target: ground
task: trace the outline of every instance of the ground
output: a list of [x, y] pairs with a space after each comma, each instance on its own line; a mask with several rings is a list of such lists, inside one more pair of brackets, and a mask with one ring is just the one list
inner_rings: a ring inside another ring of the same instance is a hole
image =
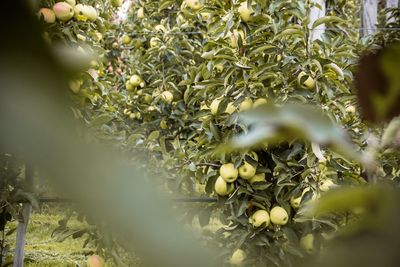
[[[83, 248], [84, 238], [76, 239], [68, 238], [62, 242], [57, 242], [56, 237], [52, 237], [52, 233], [58, 225], [58, 221], [63, 218], [61, 207], [46, 207], [42, 209], [41, 213], [33, 213], [29, 222], [27, 235], [25, 261], [26, 262], [25, 266], [29, 267], [33, 266], [38, 267], [59, 266], [63, 267], [72, 266], [85, 266], [86, 259], [87, 255], [92, 253], [92, 248]], [[70, 227], [83, 226], [83, 224], [74, 218], [69, 223]], [[15, 244], [15, 231], [8, 239], [13, 248]], [[15, 222], [9, 225], [10, 230], [17, 225]]]

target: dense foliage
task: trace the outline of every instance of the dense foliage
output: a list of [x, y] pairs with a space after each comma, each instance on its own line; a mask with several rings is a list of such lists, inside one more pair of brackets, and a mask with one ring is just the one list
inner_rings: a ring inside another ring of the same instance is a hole
[[[122, 5], [119, 1], [96, 1], [86, 0], [75, 4], [88, 5], [74, 10], [72, 15], [54, 20], [43, 11], [40, 17], [44, 30], [43, 36], [51, 47], [67, 46], [75, 50], [80, 59], [96, 54], [88, 66], [83, 66], [70, 77], [71, 98], [75, 104], [71, 108], [75, 117], [97, 133], [97, 137], [122, 149], [130, 159], [144, 155], [156, 178], [160, 173], [169, 178], [159, 182], [168, 191], [190, 196], [218, 196], [217, 204], [206, 204], [199, 215], [197, 207], [184, 218], [190, 222], [198, 215], [201, 226], [206, 226], [216, 213], [224, 226], [211, 234], [210, 245], [219, 248], [222, 262], [234, 264], [246, 257], [246, 264], [258, 266], [294, 266], [298, 259], [323, 247], [323, 242], [339, 228], [358, 216], [358, 211], [321, 218], [310, 218], [304, 214], [303, 209], [309, 200], [317, 199], [332, 188], [347, 185], [362, 185], [368, 183], [366, 172], [358, 163], [320, 144], [312, 137], [330, 135], [310, 116], [313, 135], [306, 137], [275, 135], [266, 142], [236, 150], [226, 146], [234, 136], [255, 131], [240, 119], [239, 112], [294, 103], [312, 104], [332, 122], [342, 126], [358, 151], [363, 151], [370, 142], [368, 131], [381, 135], [380, 131], [369, 128], [360, 120], [353, 87], [353, 75], [360, 53], [399, 37], [390, 32], [379, 34], [373, 38], [360, 38], [358, 29], [360, 13], [358, 1], [328, 1], [327, 16], [310, 25], [308, 14], [310, 6], [309, 1], [269, 1], [263, 0], [242, 2], [217, 0], [197, 1], [139, 1]], [[79, 237], [88, 232], [89, 240], [95, 240], [101, 254], [108, 252], [118, 264], [118, 250], [112, 237], [106, 235], [101, 228], [76, 231], [67, 229], [64, 220], [57, 231], [65, 235]], [[2, 188], [11, 187], [6, 193], [10, 194], [19, 188], [15, 181], [22, 169], [9, 163], [10, 158], [5, 155], [2, 177], [11, 177]], [[397, 156], [393, 150], [382, 156], [382, 172], [390, 181], [398, 177]], [[312, 29], [323, 23], [328, 28], [320, 40], [310, 41]], [[1, 210], [5, 221], [18, 217], [18, 205]], [[56, 2], [42, 0], [39, 8], [52, 8]], [[117, 13], [127, 9], [127, 19], [121, 19]], [[386, 17], [381, 15], [382, 24], [386, 25]], [[395, 27], [396, 21], [389, 27]]]

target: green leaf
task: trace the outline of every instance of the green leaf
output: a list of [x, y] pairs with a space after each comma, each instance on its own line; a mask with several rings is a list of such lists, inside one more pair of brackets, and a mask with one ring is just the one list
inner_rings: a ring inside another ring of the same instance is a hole
[[90, 122], [89, 126], [92, 127], [100, 126], [107, 123], [111, 121], [114, 117], [108, 114], [104, 114], [100, 115]]
[[154, 131], [150, 133], [147, 139], [147, 140], [152, 141], [150, 140], [154, 140], [158, 138], [159, 138], [160, 134], [160, 132], [158, 131]]
[[344, 23], [345, 21], [339, 17], [335, 16], [326, 16], [321, 18], [320, 18], [314, 21], [313, 26], [312, 24], [312, 29], [314, 29], [320, 25], [328, 23]]

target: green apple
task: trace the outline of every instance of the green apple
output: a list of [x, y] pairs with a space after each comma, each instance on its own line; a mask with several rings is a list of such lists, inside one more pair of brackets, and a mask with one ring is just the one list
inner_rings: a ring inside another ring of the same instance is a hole
[[272, 208], [270, 212], [271, 222], [276, 225], [285, 225], [288, 221], [289, 217], [287, 211], [283, 208], [279, 206], [274, 206], [276, 207]]
[[44, 21], [47, 23], [54, 23], [56, 19], [56, 15], [55, 15], [54, 11], [48, 8], [41, 8], [38, 13], [39, 18], [43, 18], [43, 22]]
[[198, 10], [202, 8], [202, 6], [199, 0], [187, 0], [185, 1], [187, 5], [187, 6], [194, 10]]
[[123, 44], [127, 45], [131, 43], [131, 39], [130, 36], [129, 36], [125, 34], [125, 35], [122, 36], [121, 41]]
[[90, 21], [95, 21], [97, 19], [98, 15], [97, 10], [92, 6], [86, 6], [85, 9], [85, 14], [84, 14], [88, 19]]
[[221, 166], [219, 170], [220, 175], [226, 182], [231, 183], [235, 181], [238, 177], [238, 169], [236, 168], [235, 167], [233, 163], [226, 163]]
[[95, 21], [97, 19], [98, 13], [97, 15], [97, 10], [93, 7], [88, 5], [78, 4], [74, 7], [75, 18], [79, 21], [87, 21], [87, 20], [91, 21]]
[[70, 5], [70, 6], [74, 7], [76, 4], [76, 0], [66, 0], [64, 1]]
[[163, 91], [161, 95], [160, 95], [162, 99], [166, 102], [170, 104], [171, 103], [172, 103], [174, 97], [172, 93], [169, 91], [164, 91], [164, 93]]
[[81, 86], [83, 82], [80, 80], [73, 80], [69, 82], [69, 87], [72, 92], [76, 94], [80, 92]]
[[130, 82], [130, 80], [129, 80], [127, 81], [126, 81], [125, 85], [127, 90], [130, 91], [134, 90], [135, 88]]
[[130, 84], [134, 87], [138, 87], [142, 81], [141, 77], [138, 75], [135, 74], [131, 76], [129, 80]]
[[73, 16], [74, 15], [74, 11], [72, 6], [65, 2], [58, 2], [53, 6], [53, 10], [58, 20], [62, 21], [66, 21], [70, 20]]
[[220, 176], [219, 176], [216, 181], [214, 187], [215, 192], [219, 195], [221, 196], [225, 196], [232, 192], [233, 187], [232, 187]]
[[210, 21], [212, 16], [211, 13], [207, 12], [201, 12], [200, 14], [203, 21]]
[[253, 160], [258, 161], [259, 158], [257, 153], [255, 151], [251, 151], [245, 154], [253, 159]]
[[84, 13], [85, 5], [81, 4], [76, 4], [78, 5], [74, 6], [74, 14], [75, 18], [79, 21], [85, 21], [88, 19], [83, 15]]
[[250, 110], [253, 106], [253, 102], [251, 98], [247, 97], [242, 101], [242, 103], [240, 105], [239, 110], [243, 112], [246, 111]]
[[256, 168], [247, 162], [245, 162], [241, 167], [240, 165], [238, 172], [239, 170], [239, 176], [243, 179], [247, 180], [253, 178], [256, 173]]
[[254, 175], [252, 178], [251, 177], [249, 181], [250, 183], [261, 182], [265, 182], [266, 180], [265, 173], [262, 173]]
[[146, 94], [143, 99], [146, 104], [150, 104], [153, 100], [153, 99], [151, 95]]
[[111, 0], [111, 5], [114, 7], [120, 7], [121, 6], [123, 1], [121, 0]]
[[235, 112], [236, 110], [236, 108], [232, 102], [228, 103], [228, 104], [225, 111], [226, 113], [231, 114]]
[[257, 99], [255, 102], [254, 100], [253, 108], [256, 108], [263, 105], [268, 103], [268, 101], [264, 98], [261, 98]]
[[245, 1], [240, 4], [238, 8], [238, 12], [242, 20], [242, 21], [246, 22], [250, 20], [251, 19], [252, 9], [248, 7], [247, 2], [248, 1]]
[[310, 233], [311, 234], [304, 235], [306, 236], [301, 237], [300, 241], [300, 245], [306, 252], [311, 254], [313, 252], [314, 248], [314, 235]]
[[164, 130], [167, 130], [169, 128], [167, 123], [163, 118], [160, 122], [160, 128]]
[[[299, 85], [304, 87], [310, 90], [314, 89], [315, 87], [315, 80], [309, 75], [303, 71], [298, 75], [298, 76], [297, 80]], [[302, 81], [306, 75], [307, 76], [307, 80], [306, 78], [302, 83]]]
[[327, 178], [327, 179], [322, 180], [319, 185], [320, 190], [324, 192], [328, 191], [332, 188], [336, 186], [336, 185], [332, 180]]
[[291, 205], [294, 209], [298, 209], [300, 205], [302, 198], [302, 196], [300, 196], [296, 198], [292, 196], [290, 199], [290, 203]]
[[270, 222], [270, 216], [266, 210], [258, 210], [251, 216], [250, 221], [250, 222], [253, 226], [253, 227], [268, 226]]
[[230, 264], [234, 266], [239, 266], [243, 265], [244, 261], [246, 258], [246, 254], [242, 249], [239, 249], [235, 250], [231, 257], [229, 261]]

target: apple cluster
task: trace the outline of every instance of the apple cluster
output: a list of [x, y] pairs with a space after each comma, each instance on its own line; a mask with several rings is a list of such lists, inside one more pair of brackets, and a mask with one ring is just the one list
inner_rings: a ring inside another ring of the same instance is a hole
[[52, 8], [43, 7], [39, 10], [38, 14], [39, 18], [42, 18], [44, 22], [49, 23], [55, 23], [56, 19], [60, 21], [64, 22], [68, 21], [74, 17], [79, 21], [90, 21], [92, 22], [96, 20], [98, 16], [98, 12], [93, 6], [80, 4], [76, 4], [76, 0], [67, 0], [63, 2], [58, 2], [54, 4]]

